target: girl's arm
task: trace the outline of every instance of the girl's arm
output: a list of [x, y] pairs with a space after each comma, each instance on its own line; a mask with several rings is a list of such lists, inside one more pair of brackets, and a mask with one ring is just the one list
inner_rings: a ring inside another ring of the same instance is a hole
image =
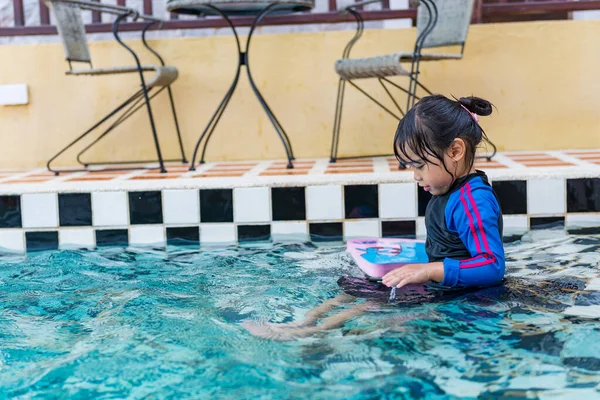
[[448, 258], [443, 260], [444, 277], [440, 284], [451, 287], [488, 286], [497, 284], [502, 280], [505, 270], [504, 250], [499, 226], [500, 208], [490, 187], [478, 182], [468, 182], [458, 191], [451, 195], [446, 208], [446, 224], [448, 229], [457, 233], [472, 256], [463, 260]]

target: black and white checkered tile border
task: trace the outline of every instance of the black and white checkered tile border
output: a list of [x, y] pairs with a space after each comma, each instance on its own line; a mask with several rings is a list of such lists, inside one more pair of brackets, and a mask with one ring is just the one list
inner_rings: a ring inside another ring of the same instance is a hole
[[[0, 247], [14, 251], [49, 249], [61, 247], [93, 248], [97, 245], [158, 245], [168, 243], [232, 243], [244, 241], [301, 237], [314, 240], [339, 240], [355, 237], [423, 237], [425, 232], [423, 215], [429, 196], [413, 183], [381, 183], [383, 184], [237, 188], [231, 189], [195, 189], [119, 192], [63, 193], [41, 193], [0, 196]], [[532, 229], [550, 226], [564, 226], [570, 230], [600, 231], [600, 178], [567, 179], [566, 178], [493, 181], [493, 186], [500, 199], [505, 219], [505, 235], [510, 236]]]

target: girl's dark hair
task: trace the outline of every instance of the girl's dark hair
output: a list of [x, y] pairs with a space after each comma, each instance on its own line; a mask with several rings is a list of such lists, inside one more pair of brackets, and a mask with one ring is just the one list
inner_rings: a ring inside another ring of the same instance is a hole
[[[439, 160], [449, 174], [453, 175], [443, 163], [443, 156], [445, 152], [456, 138], [463, 139], [467, 147], [467, 156], [466, 160], [470, 169], [473, 165], [477, 146], [483, 142], [489, 143], [487, 136], [471, 113], [481, 116], [486, 116], [492, 114], [492, 104], [486, 100], [476, 97], [466, 97], [455, 100], [450, 99], [442, 95], [432, 95], [423, 98], [410, 109], [400, 121], [394, 139], [394, 152], [401, 164], [420, 161], [432, 158]], [[421, 160], [414, 160], [408, 155], [409, 151]]]

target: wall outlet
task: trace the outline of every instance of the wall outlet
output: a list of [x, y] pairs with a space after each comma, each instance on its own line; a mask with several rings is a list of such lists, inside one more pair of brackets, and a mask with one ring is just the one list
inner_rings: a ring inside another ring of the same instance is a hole
[[0, 105], [26, 105], [29, 101], [27, 84], [2, 84], [0, 87]]

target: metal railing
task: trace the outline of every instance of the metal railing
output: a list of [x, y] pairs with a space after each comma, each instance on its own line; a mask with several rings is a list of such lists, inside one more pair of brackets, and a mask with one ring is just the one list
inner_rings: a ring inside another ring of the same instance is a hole
[[[600, 10], [600, 0], [548, 0], [544, 1], [476, 0], [473, 16], [473, 23], [504, 22], [510, 21], [544, 19], [567, 19], [572, 11]], [[14, 26], [0, 27], [0, 36], [51, 35], [57, 34], [56, 28], [51, 24], [49, 11], [43, 0], [39, 0], [39, 17], [40, 23], [36, 25], [26, 25], [23, 0], [12, 0], [14, 13]], [[354, 22], [352, 16], [338, 12], [337, 0], [328, 0], [328, 11], [322, 12], [317, 11], [285, 15], [266, 17], [262, 25], [319, 24]], [[184, 29], [217, 28], [227, 27], [226, 21], [220, 18], [203, 18], [180, 20], [177, 15], [171, 14], [170, 19], [163, 24], [163, 29]], [[407, 18], [415, 20], [416, 15], [416, 9], [411, 7], [407, 9], [390, 9], [390, 4], [388, 0], [383, 2], [381, 10], [368, 10], [361, 12], [364, 20], [369, 21], [401, 19]], [[91, 23], [86, 25], [86, 30], [91, 33], [110, 32], [112, 28], [112, 23], [102, 22], [99, 12], [91, 11]], [[164, 9], [155, 14], [153, 9], [152, 0], [143, 0], [142, 12], [147, 15], [153, 15], [160, 16], [164, 14]], [[134, 31], [143, 29], [144, 24], [140, 22], [123, 22], [121, 31]], [[232, 20], [235, 26], [250, 26], [254, 17], [233, 17]], [[125, 6], [128, 0], [116, 0], [117, 5]]]

